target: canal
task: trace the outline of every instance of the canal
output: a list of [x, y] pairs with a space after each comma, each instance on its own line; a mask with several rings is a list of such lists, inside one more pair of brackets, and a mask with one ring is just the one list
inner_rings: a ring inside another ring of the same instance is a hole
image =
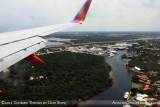
[[[105, 91], [93, 97], [86, 101], [80, 103], [79, 105], [82, 106], [87, 106], [85, 105], [91, 106], [95, 105], [99, 106], [101, 105], [105, 105], [105, 107], [114, 107], [115, 105], [113, 106], [113, 105], [109, 105], [110, 103], [114, 101], [114, 102], [119, 101], [124, 101], [124, 94], [125, 92], [130, 90], [131, 88], [131, 84], [133, 72], [128, 72], [127, 68], [126, 67], [126, 62], [124, 62], [121, 58], [122, 55], [127, 53], [125, 52], [127, 51], [118, 51], [116, 55], [115, 56], [110, 58], [108, 57], [106, 57], [106, 62], [108, 62], [112, 67], [112, 72], [110, 74], [111, 78], [112, 76], [113, 81], [113, 85], [110, 87]], [[121, 105], [117, 105], [115, 106], [121, 107], [121, 106], [123, 107], [123, 105], [119, 106]]]

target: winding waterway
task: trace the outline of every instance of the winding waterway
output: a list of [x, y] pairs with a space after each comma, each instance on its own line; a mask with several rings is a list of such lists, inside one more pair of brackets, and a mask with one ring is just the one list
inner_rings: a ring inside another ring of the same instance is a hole
[[[80, 103], [79, 105], [82, 106], [87, 106], [85, 105], [91, 106], [95, 105], [99, 106], [100, 105], [104, 105], [108, 107], [112, 107], [114, 105], [110, 106], [112, 105], [107, 105], [107, 101], [110, 102], [122, 100], [121, 101], [125, 100], [124, 99], [124, 94], [125, 92], [130, 90], [131, 86], [131, 84], [133, 72], [128, 72], [127, 68], [126, 70], [126, 65], [124, 61], [121, 58], [122, 55], [126, 53], [126, 51], [118, 51], [118, 54], [117, 52], [116, 56], [109, 58], [110, 57], [106, 57], [106, 62], [108, 62], [112, 67], [112, 72], [110, 74], [111, 78], [112, 76], [113, 81], [113, 85], [110, 87], [105, 91], [93, 97], [86, 101]], [[117, 107], [121, 107], [120, 105]]]

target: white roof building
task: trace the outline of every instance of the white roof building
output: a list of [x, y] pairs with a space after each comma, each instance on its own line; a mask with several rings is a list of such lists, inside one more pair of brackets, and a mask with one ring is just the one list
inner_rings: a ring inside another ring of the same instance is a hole
[[140, 68], [135, 66], [134, 69], [140, 71], [142, 69]]
[[136, 100], [141, 101], [145, 101], [145, 99], [143, 99], [149, 96], [146, 94], [139, 94], [139, 92], [136, 96]]

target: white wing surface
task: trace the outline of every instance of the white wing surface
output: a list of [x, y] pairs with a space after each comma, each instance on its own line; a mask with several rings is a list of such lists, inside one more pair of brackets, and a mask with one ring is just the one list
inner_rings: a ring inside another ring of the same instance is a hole
[[69, 27], [71, 27], [77, 24], [82, 24], [83, 20], [84, 21], [91, 3], [93, 1], [91, 0], [87, 0], [83, 7], [81, 9], [76, 16], [73, 21], [68, 23], [56, 25], [54, 25], [42, 27], [31, 29], [22, 30], [18, 31], [4, 33], [0, 33], [0, 71], [1, 71], [7, 68], [21, 60], [26, 58], [32, 62], [37, 63], [37, 59], [39, 60], [37, 57], [35, 60], [35, 55], [33, 58], [33, 53], [45, 47], [45, 42], [47, 41], [43, 39], [40, 37], [46, 36], [53, 33], [63, 30]]

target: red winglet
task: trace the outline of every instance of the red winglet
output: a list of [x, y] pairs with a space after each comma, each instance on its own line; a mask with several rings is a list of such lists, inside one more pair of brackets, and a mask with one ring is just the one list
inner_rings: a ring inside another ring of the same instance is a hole
[[29, 61], [33, 63], [39, 64], [40, 65], [44, 65], [44, 63], [40, 58], [39, 59], [36, 55], [32, 54], [31, 55], [25, 58], [24, 60]]
[[73, 21], [71, 22], [76, 23], [82, 24], [84, 21], [88, 12], [89, 8], [91, 4], [92, 0], [87, 0], [83, 7], [81, 9], [75, 17]]
[[0, 95], [3, 93], [1, 89], [0, 91]]

